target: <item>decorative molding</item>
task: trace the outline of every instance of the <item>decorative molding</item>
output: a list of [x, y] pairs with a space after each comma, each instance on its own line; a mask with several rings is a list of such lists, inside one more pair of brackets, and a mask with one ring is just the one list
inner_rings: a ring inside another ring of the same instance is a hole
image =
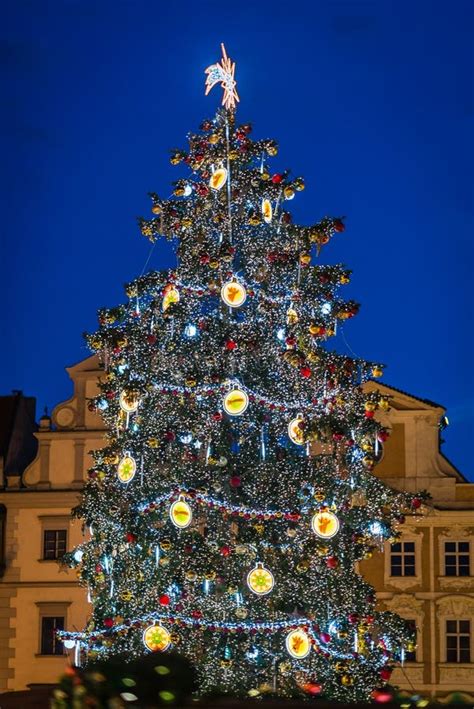
[[421, 579], [419, 576], [407, 577], [395, 577], [387, 576], [385, 583], [387, 586], [391, 586], [398, 589], [402, 591], [421, 585]]
[[438, 606], [437, 613], [438, 619], [446, 619], [450, 617], [462, 619], [474, 618], [474, 596], [460, 595], [458, 596], [446, 596], [436, 600], [436, 605]]
[[410, 594], [402, 594], [396, 595], [391, 600], [384, 600], [383, 602], [387, 609], [407, 619], [418, 618], [422, 619], [424, 616], [424, 611], [423, 609], [424, 601], [416, 598], [416, 597]]
[[473, 665], [460, 665], [440, 664], [439, 668], [440, 672], [440, 684], [446, 683], [450, 684], [454, 682], [462, 681], [464, 689], [470, 688], [468, 689], [474, 688], [474, 676]]
[[395, 668], [391, 679], [391, 683], [404, 687], [408, 687], [419, 686], [423, 684], [423, 677], [424, 667], [423, 665], [417, 666], [408, 666], [405, 664], [403, 668], [399, 667]]
[[442, 590], [469, 590], [469, 588], [474, 587], [474, 576], [439, 576], [438, 579], [439, 585]]
[[471, 528], [458, 524], [454, 524], [448, 528], [444, 528], [440, 529], [440, 534], [439, 539], [449, 541], [471, 541], [474, 531], [472, 527]]

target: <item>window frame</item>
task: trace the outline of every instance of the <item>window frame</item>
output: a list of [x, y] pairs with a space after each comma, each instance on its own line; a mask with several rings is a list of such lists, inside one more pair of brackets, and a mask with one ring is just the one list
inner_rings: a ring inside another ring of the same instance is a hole
[[[68, 539], [68, 530], [63, 528], [58, 529], [43, 529], [43, 546], [42, 561], [60, 561], [64, 555], [67, 551]], [[53, 533], [55, 534], [54, 545], [54, 556], [47, 556], [47, 535]], [[64, 551], [61, 553], [59, 553], [60, 540], [58, 536], [64, 532]]]
[[406, 532], [404, 530], [399, 538], [393, 543], [402, 542], [414, 542], [415, 570], [415, 575], [411, 576], [391, 576], [392, 567], [391, 563], [392, 549], [391, 550], [392, 543], [387, 540], [384, 544], [384, 585], [394, 587], [402, 591], [404, 591], [412, 587], [421, 586], [423, 570], [421, 560], [421, 553], [423, 538], [423, 531], [415, 528], [408, 528]]
[[36, 656], [39, 657], [62, 658], [62, 662], [67, 652], [63, 644], [61, 653], [43, 653], [43, 623], [45, 618], [63, 618], [63, 626], [65, 630], [67, 627], [68, 613], [68, 609], [72, 602], [70, 601], [62, 601], [52, 602], [47, 601], [43, 602], [35, 602], [38, 609], [38, 632], [37, 651]]
[[[444, 663], [452, 665], [457, 665], [472, 664], [473, 658], [473, 647], [472, 622], [470, 618], [463, 618], [445, 617], [444, 619], [444, 629], [443, 627], [445, 641], [444, 646]], [[448, 659], [448, 653], [452, 648], [448, 648], [448, 637], [453, 637], [458, 639], [455, 650], [456, 650], [457, 658], [456, 660]], [[462, 649], [460, 641], [462, 637], [468, 637], [469, 641], [468, 644], [469, 660], [460, 659], [460, 654]], [[460, 623], [468, 623], [469, 629], [467, 633], [460, 632]], [[448, 632], [448, 623], [456, 623], [456, 632]]]
[[61, 559], [61, 557], [51, 558], [45, 558], [45, 532], [56, 531], [66, 531], [66, 538], [65, 553], [67, 552], [70, 539], [70, 530], [71, 516], [63, 514], [61, 515], [40, 515], [39, 518], [41, 530], [41, 534], [39, 544], [40, 548], [39, 549], [38, 561], [45, 563], [53, 563], [57, 564]]

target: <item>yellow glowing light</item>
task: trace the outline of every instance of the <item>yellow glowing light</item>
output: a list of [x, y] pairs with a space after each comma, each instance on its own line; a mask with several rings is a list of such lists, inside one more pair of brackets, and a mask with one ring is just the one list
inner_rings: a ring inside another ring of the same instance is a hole
[[271, 202], [267, 199], [263, 199], [262, 202], [262, 215], [264, 220], [267, 224], [271, 223], [272, 219], [273, 213]]
[[260, 561], [247, 575], [247, 584], [250, 590], [257, 595], [262, 596], [271, 592], [274, 586], [274, 578], [271, 571], [264, 567]]
[[164, 290], [164, 295], [162, 303], [162, 309], [164, 313], [172, 303], [176, 303], [180, 301], [180, 296], [178, 291], [172, 284], [167, 284]]
[[192, 520], [192, 512], [191, 508], [188, 503], [184, 501], [181, 497], [171, 505], [169, 513], [171, 520], [176, 527], [183, 529], [187, 527], [191, 524]]
[[225, 304], [233, 308], [240, 307], [245, 302], [247, 295], [246, 291], [243, 285], [233, 279], [223, 285], [221, 291], [221, 297]]
[[339, 530], [340, 524], [336, 515], [329, 511], [324, 511], [315, 514], [311, 521], [311, 526], [313, 531], [318, 537], [326, 539], [334, 537]]
[[247, 394], [243, 390], [236, 388], [226, 394], [223, 401], [223, 407], [227, 414], [233, 416], [238, 416], [242, 414], [246, 411], [249, 402]]
[[137, 468], [135, 459], [131, 456], [125, 455], [120, 461], [117, 468], [117, 476], [120, 482], [124, 483], [128, 483], [134, 478]]
[[154, 652], [163, 652], [170, 646], [171, 642], [170, 634], [162, 625], [152, 625], [145, 629], [143, 636], [143, 642], [146, 648]]
[[224, 90], [222, 104], [227, 110], [235, 110], [236, 104], [240, 100], [236, 90], [235, 71], [235, 63], [231, 59], [227, 57], [226, 51], [223, 43], [221, 43], [222, 52], [223, 56], [220, 63], [213, 64], [206, 68], [205, 72], [206, 76], [206, 85], [205, 95], [208, 95], [214, 86], [219, 83]]
[[119, 403], [122, 410], [127, 413], [131, 413], [135, 412], [138, 408], [139, 402], [139, 395], [135, 392], [121, 391], [119, 399]]
[[285, 641], [286, 649], [291, 656], [296, 659], [303, 659], [310, 653], [311, 645], [309, 637], [300, 627], [299, 629], [292, 630], [287, 636]]
[[223, 168], [220, 168], [213, 173], [211, 177], [209, 182], [209, 186], [214, 190], [218, 191], [223, 187], [227, 180], [228, 174], [227, 169]]
[[305, 445], [305, 440], [304, 431], [302, 426], [303, 420], [303, 415], [299, 414], [296, 418], [290, 421], [288, 425], [288, 435], [291, 441], [297, 445]]

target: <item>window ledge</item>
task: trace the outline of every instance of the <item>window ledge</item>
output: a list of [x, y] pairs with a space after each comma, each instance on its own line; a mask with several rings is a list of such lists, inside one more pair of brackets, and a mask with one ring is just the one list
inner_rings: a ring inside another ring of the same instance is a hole
[[61, 556], [60, 558], [52, 559], [47, 559], [41, 558], [37, 560], [39, 564], [40, 563], [51, 563], [60, 564], [61, 562]]
[[66, 653], [58, 654], [49, 654], [35, 653], [34, 657], [43, 658], [50, 658], [61, 659], [63, 662], [65, 658], [67, 658], [67, 654]]

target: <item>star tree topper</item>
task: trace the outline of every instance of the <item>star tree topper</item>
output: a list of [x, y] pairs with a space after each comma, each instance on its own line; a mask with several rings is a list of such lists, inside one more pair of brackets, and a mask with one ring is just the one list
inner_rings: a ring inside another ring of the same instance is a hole
[[240, 100], [236, 90], [236, 82], [234, 78], [235, 70], [235, 63], [231, 59], [227, 57], [226, 51], [223, 43], [221, 43], [222, 53], [223, 54], [221, 62], [216, 64], [211, 65], [205, 70], [206, 78], [206, 88], [205, 95], [207, 96], [213, 87], [220, 82], [224, 92], [222, 101], [222, 105], [229, 110], [235, 110], [236, 104]]

